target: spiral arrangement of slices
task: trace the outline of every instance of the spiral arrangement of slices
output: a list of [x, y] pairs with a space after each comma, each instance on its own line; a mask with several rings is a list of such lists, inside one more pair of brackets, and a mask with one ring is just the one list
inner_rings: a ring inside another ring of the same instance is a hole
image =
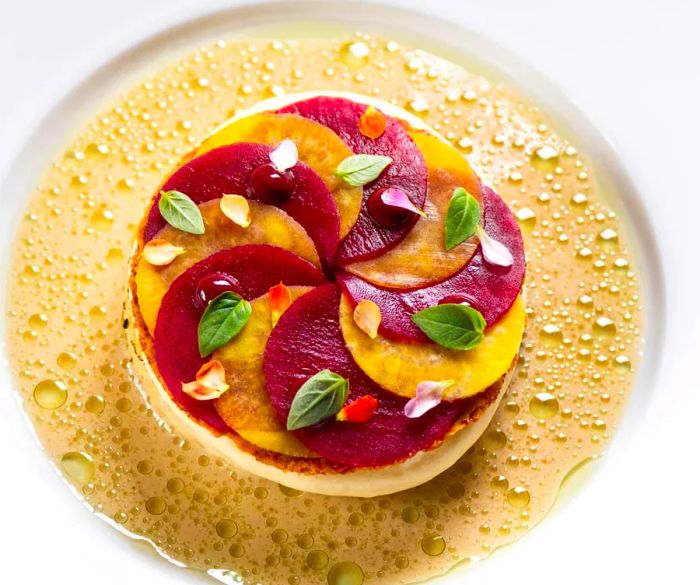
[[[518, 225], [503, 200], [477, 177], [461, 154], [443, 140], [372, 108], [381, 121], [379, 129], [367, 123], [369, 106], [344, 98], [323, 96], [296, 102], [280, 110], [234, 120], [204, 141], [160, 187], [142, 224], [133, 273], [136, 311], [149, 342], [149, 358], [172, 399], [194, 419], [217, 433], [230, 434], [266, 460], [300, 459], [335, 468], [379, 467], [396, 463], [440, 444], [447, 435], [468, 423], [498, 395], [496, 384], [513, 365], [523, 333], [524, 313], [519, 296], [525, 272], [523, 244]], [[285, 425], [296, 393], [310, 377], [326, 369], [349, 381], [348, 404], [368, 396], [374, 398], [372, 416], [360, 422], [333, 417], [320, 423], [289, 431]], [[487, 324], [482, 342], [470, 351], [454, 351], [432, 342], [411, 318], [414, 314], [442, 303], [465, 303], [479, 311]], [[250, 302], [250, 316], [242, 331], [208, 357], [200, 356], [197, 329], [208, 302], [204, 284], [217, 292], [230, 290]], [[454, 190], [466, 189], [480, 203], [483, 233], [506, 247], [513, 260], [507, 267], [490, 263], [477, 236], [447, 250], [444, 241], [444, 221]], [[162, 192], [181, 192], [199, 207], [204, 233], [189, 233], [165, 222], [159, 202]], [[182, 390], [212, 358], [223, 368], [227, 389], [214, 399], [202, 401]], [[376, 178], [359, 187], [336, 172], [343, 161], [358, 153], [391, 160]], [[420, 384], [450, 380], [450, 390], [438, 404], [416, 417], [406, 416], [406, 407]], [[389, 190], [400, 193], [418, 213], [382, 217], [373, 201]], [[271, 166], [277, 144], [290, 139], [298, 152], [298, 162], [277, 174]], [[378, 309], [378, 331], [371, 335], [357, 323], [357, 304], [369, 303]], [[249, 220], [233, 222], [223, 210], [222, 197], [246, 198]], [[149, 262], [142, 253], [149, 242], [162, 242], [172, 252], [165, 262]], [[275, 316], [275, 288], [282, 284], [289, 298], [283, 314]]]

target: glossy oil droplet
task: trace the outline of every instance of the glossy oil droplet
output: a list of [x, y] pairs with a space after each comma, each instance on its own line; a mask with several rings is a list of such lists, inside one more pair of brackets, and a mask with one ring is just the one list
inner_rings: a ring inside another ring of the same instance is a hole
[[535, 149], [532, 155], [531, 160], [533, 167], [541, 171], [549, 173], [553, 172], [557, 167], [559, 163], [559, 151], [552, 145], [545, 144], [540, 146]]
[[175, 494], [181, 493], [184, 489], [184, 482], [179, 478], [172, 478], [167, 481], [166, 488], [170, 493]]
[[62, 382], [54, 380], [44, 380], [35, 386], [33, 394], [34, 401], [41, 407], [45, 409], [55, 410], [64, 405], [67, 399], [68, 394], [67, 387]]
[[500, 430], [494, 430], [488, 432], [484, 437], [484, 443], [487, 448], [492, 449], [501, 449], [505, 446], [507, 442], [507, 438], [504, 432]]
[[100, 396], [95, 395], [89, 397], [86, 402], [86, 410], [93, 414], [100, 414], [104, 411], [105, 407], [105, 402], [104, 398]]
[[216, 533], [222, 538], [226, 538], [226, 539], [234, 537], [238, 532], [238, 528], [237, 523], [230, 519], [221, 519], [216, 525]]
[[350, 42], [343, 45], [340, 50], [341, 60], [347, 65], [354, 67], [359, 67], [367, 63], [370, 54], [370, 50], [366, 43], [359, 41], [354, 42]]
[[45, 328], [48, 323], [48, 317], [44, 314], [33, 314], [29, 319], [29, 325], [34, 329], [41, 329]]
[[594, 327], [594, 331], [600, 335], [608, 337], [614, 335], [616, 331], [616, 327], [614, 322], [610, 318], [606, 317], [599, 317], [595, 322]]
[[167, 505], [164, 499], [157, 496], [147, 498], [146, 503], [146, 509], [149, 514], [155, 515], [159, 515], [164, 513], [167, 507]]
[[547, 419], [551, 418], [557, 414], [559, 410], [559, 404], [555, 396], [546, 392], [541, 392], [532, 397], [529, 404], [530, 411], [537, 419]]
[[446, 545], [444, 538], [442, 536], [435, 534], [426, 534], [421, 541], [421, 547], [424, 553], [430, 556], [439, 556], [444, 552]]
[[420, 517], [420, 511], [415, 507], [411, 506], [403, 509], [401, 515], [403, 521], [410, 524], [414, 523], [418, 521]]
[[307, 562], [308, 566], [315, 570], [320, 570], [326, 567], [329, 561], [328, 555], [324, 551], [320, 550], [313, 550], [308, 553], [307, 558]]
[[509, 504], [516, 508], [523, 508], [527, 506], [530, 502], [530, 494], [527, 489], [517, 486], [518, 487], [511, 488], [508, 492], [507, 497]]
[[353, 562], [347, 561], [334, 564], [329, 571], [328, 576], [328, 585], [362, 585], [364, 581], [364, 574], [360, 566]]
[[74, 451], [64, 454], [61, 460], [62, 468], [70, 478], [81, 484], [86, 484], [93, 479], [95, 472], [94, 463], [91, 456], [86, 453]]
[[72, 370], [77, 364], [77, 359], [75, 355], [69, 352], [61, 352], [57, 357], [57, 365], [62, 369], [68, 371]]

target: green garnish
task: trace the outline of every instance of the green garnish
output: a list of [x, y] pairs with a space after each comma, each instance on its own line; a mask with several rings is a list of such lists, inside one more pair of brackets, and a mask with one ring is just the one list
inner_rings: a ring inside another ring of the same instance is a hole
[[445, 219], [445, 249], [450, 250], [459, 245], [474, 234], [481, 220], [481, 210], [478, 201], [464, 189], [459, 187], [454, 190]]
[[161, 191], [161, 196], [159, 202], [159, 210], [162, 216], [168, 224], [175, 228], [185, 232], [197, 235], [201, 235], [205, 232], [205, 228], [201, 213], [197, 205], [185, 194], [175, 190], [169, 191]]
[[287, 421], [287, 430], [294, 430], [310, 426], [332, 417], [340, 411], [347, 398], [349, 387], [348, 380], [337, 374], [328, 370], [323, 370], [308, 379], [298, 390], [292, 402]]
[[234, 336], [238, 334], [248, 321], [251, 315], [251, 307], [250, 303], [234, 292], [224, 292], [215, 298], [206, 308], [200, 320], [198, 328], [198, 345], [201, 358], [207, 356], [230, 341]]
[[481, 313], [477, 310], [464, 304], [441, 304], [424, 310], [412, 315], [411, 319], [431, 340], [448, 349], [461, 350], [468, 350], [473, 348], [481, 342], [486, 323]]
[[336, 171], [336, 175], [342, 178], [347, 184], [357, 187], [366, 185], [376, 179], [393, 160], [392, 157], [366, 154], [357, 154], [344, 159], [339, 165]]

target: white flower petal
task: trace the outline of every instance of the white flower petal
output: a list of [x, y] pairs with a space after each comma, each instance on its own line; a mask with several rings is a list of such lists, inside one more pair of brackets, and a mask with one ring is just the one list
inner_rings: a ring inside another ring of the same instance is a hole
[[220, 208], [222, 212], [226, 217], [239, 226], [245, 228], [249, 226], [251, 222], [251, 214], [248, 200], [239, 195], [228, 194], [224, 194], [220, 201]]
[[270, 153], [269, 158], [275, 168], [281, 173], [295, 166], [298, 161], [298, 152], [296, 144], [290, 139], [285, 139], [275, 147]]
[[419, 418], [440, 403], [445, 389], [454, 384], [454, 380], [446, 380], [442, 381], [425, 381], [418, 384], [416, 391], [416, 396], [407, 402], [404, 408], [404, 414], [409, 418]]
[[166, 266], [172, 262], [180, 255], [185, 253], [185, 249], [171, 244], [167, 240], [156, 238], [147, 243], [143, 248], [142, 255], [145, 261], [155, 266]]
[[482, 227], [478, 225], [476, 232], [480, 242], [484, 258], [491, 264], [504, 267], [510, 267], [513, 263], [513, 257], [510, 251], [500, 242], [488, 236]]

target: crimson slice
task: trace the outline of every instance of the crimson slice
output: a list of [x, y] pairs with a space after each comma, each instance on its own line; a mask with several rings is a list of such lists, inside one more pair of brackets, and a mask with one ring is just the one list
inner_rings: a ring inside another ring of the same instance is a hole
[[[186, 194], [197, 204], [222, 197], [225, 193], [252, 197], [251, 177], [257, 169], [270, 163], [269, 154], [272, 148], [264, 144], [247, 143], [238, 143], [219, 147], [191, 160], [177, 170], [161, 187], [162, 191], [177, 190]], [[276, 205], [301, 224], [314, 242], [324, 266], [330, 266], [338, 245], [339, 235], [339, 215], [333, 196], [321, 178], [306, 164], [298, 162], [293, 169], [294, 190], [289, 198]], [[165, 224], [158, 208], [159, 193], [154, 199], [144, 231], [144, 238], [146, 242], [153, 238]]]
[[321, 96], [291, 104], [281, 109], [281, 113], [294, 113], [322, 124], [334, 131], [356, 154], [388, 155], [394, 160], [377, 179], [364, 187], [363, 205], [356, 223], [341, 243], [336, 258], [336, 264], [343, 265], [360, 260], [373, 258], [397, 244], [415, 224], [416, 217], [412, 217], [404, 224], [395, 228], [382, 227], [372, 219], [368, 212], [366, 203], [371, 193], [391, 187], [403, 189], [416, 207], [422, 208], [427, 193], [427, 171], [425, 161], [420, 151], [400, 121], [387, 115], [387, 125], [383, 134], [374, 141], [359, 132], [359, 119], [368, 106], [338, 97]]
[[506, 204], [489, 186], [482, 185], [483, 224], [485, 231], [508, 248], [515, 259], [512, 266], [505, 268], [491, 265], [484, 259], [480, 246], [467, 265], [454, 275], [434, 285], [422, 288], [402, 290], [389, 289], [374, 285], [356, 276], [346, 273], [338, 274], [338, 280], [355, 304], [364, 299], [373, 301], [379, 306], [382, 316], [380, 331], [382, 335], [392, 340], [429, 342], [428, 338], [411, 320], [412, 315], [422, 310], [463, 294], [471, 306], [483, 313], [488, 327], [496, 323], [510, 308], [521, 290], [526, 268], [522, 236], [516, 220]]
[[269, 396], [281, 423], [285, 425], [292, 401], [297, 391], [307, 379], [321, 370], [328, 369], [350, 380], [348, 402], [369, 394], [379, 400], [375, 415], [364, 423], [341, 422], [331, 419], [314, 426], [294, 431], [294, 435], [311, 450], [333, 462], [351, 467], [370, 467], [387, 465], [401, 461], [422, 450], [428, 449], [443, 439], [464, 411], [465, 401], [444, 402], [418, 419], [409, 419], [403, 412], [407, 399], [386, 392], [363, 373], [346, 349], [338, 318], [341, 292], [333, 282], [316, 288], [300, 297], [282, 316], [269, 338], [264, 355], [264, 370]]
[[195, 301], [198, 285], [203, 278], [209, 275], [227, 276], [235, 285], [235, 290], [249, 301], [268, 292], [269, 288], [283, 282], [287, 285], [318, 285], [324, 283], [325, 279], [319, 270], [310, 263], [283, 249], [267, 245], [245, 245], [217, 252], [191, 267], [175, 280], [164, 297], [158, 315], [153, 341], [156, 362], [163, 382], [174, 400], [193, 417], [206, 423], [223, 434], [231, 431], [219, 416], [214, 406], [214, 401], [198, 401], [182, 393], [181, 384], [195, 379], [195, 374], [207, 359], [202, 359], [199, 354], [197, 339], [197, 330], [203, 307]]

